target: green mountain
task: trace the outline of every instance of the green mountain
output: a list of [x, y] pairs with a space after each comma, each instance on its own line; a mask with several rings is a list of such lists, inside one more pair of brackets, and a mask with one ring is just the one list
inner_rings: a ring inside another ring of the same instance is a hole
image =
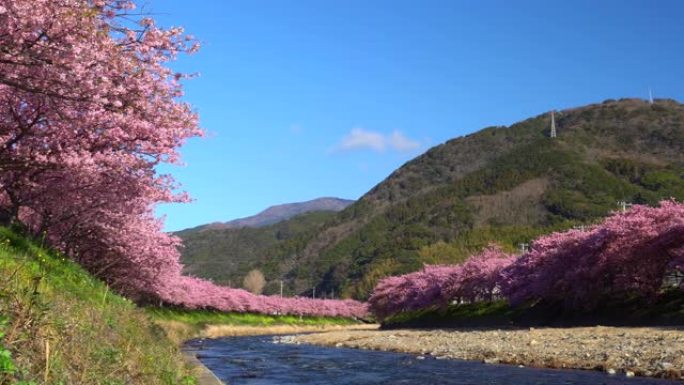
[[[243, 278], [251, 269], [259, 269], [265, 274], [268, 280], [265, 290], [268, 293], [275, 293], [280, 291], [280, 281], [276, 278], [280, 277], [279, 262], [273, 259], [274, 256], [301, 249], [316, 231], [322, 228], [324, 224], [335, 216], [335, 211], [315, 211], [297, 215], [290, 219], [273, 224], [259, 227], [219, 228], [202, 226], [177, 232], [176, 234], [183, 239], [182, 260], [185, 266], [185, 273], [210, 279], [219, 284], [241, 288]], [[288, 289], [287, 294], [297, 294]]]
[[[330, 293], [364, 299], [380, 277], [417, 270], [425, 263], [451, 263], [459, 261], [493, 241], [511, 250], [543, 233], [591, 222], [618, 208], [617, 202], [652, 203], [671, 197], [684, 199], [684, 105], [672, 100], [658, 100], [653, 104], [634, 99], [623, 99], [555, 112], [558, 137], [550, 139], [550, 114], [546, 113], [507, 127], [489, 127], [470, 135], [451, 140], [433, 148], [402, 166], [355, 203], [339, 213], [313, 225], [302, 226], [297, 235], [270, 245], [267, 251], [255, 250], [253, 268], [263, 267], [267, 280], [273, 284], [283, 278], [290, 292], [309, 294], [315, 284], [317, 293]], [[214, 254], [208, 253], [206, 259], [219, 261], [214, 257], [222, 249], [217, 236]], [[215, 270], [226, 264], [216, 262]]]

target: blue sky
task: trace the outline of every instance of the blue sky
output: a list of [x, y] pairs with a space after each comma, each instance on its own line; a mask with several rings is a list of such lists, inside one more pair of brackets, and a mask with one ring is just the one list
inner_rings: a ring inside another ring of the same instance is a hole
[[172, 66], [181, 71], [201, 74], [186, 83], [186, 98], [199, 112], [207, 137], [190, 141], [182, 150], [185, 167], [161, 167], [160, 172], [171, 173], [196, 200], [191, 204], [159, 206], [157, 213], [166, 216], [167, 231], [251, 215], [271, 205], [329, 196], [356, 199], [385, 178], [397, 167], [435, 145], [490, 125], [506, 125], [547, 111], [623, 97], [647, 97], [650, 86], [656, 96], [684, 100], [684, 22], [684, 1], [418, 1], [320, 0], [310, 1], [148, 0], [144, 9], [164, 26], [179, 25], [198, 38], [203, 46], [199, 53], [181, 58]]

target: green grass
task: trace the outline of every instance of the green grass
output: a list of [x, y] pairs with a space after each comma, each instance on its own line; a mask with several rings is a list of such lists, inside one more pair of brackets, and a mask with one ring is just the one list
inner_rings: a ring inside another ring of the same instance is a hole
[[[7, 228], [0, 227], [0, 384], [113, 385], [134, 384], [157, 385], [190, 385], [195, 383], [182, 363], [178, 345], [207, 325], [271, 326], [282, 325], [312, 326], [354, 324], [354, 320], [336, 317], [303, 317], [284, 315], [266, 315], [243, 313], [226, 313], [204, 310], [185, 310], [166, 308], [139, 308], [129, 300], [111, 292], [106, 285], [60, 254], [47, 249]], [[174, 321], [182, 332], [171, 335], [161, 321]]]
[[4, 320], [0, 326], [0, 353], [3, 357], [0, 373], [0, 384], [77, 384], [81, 385], [100, 384], [193, 384], [182, 363], [178, 349], [151, 320], [147, 313], [128, 300], [111, 292], [105, 284], [94, 278], [73, 262], [6, 228], [0, 228], [0, 319]]
[[207, 310], [186, 310], [154, 307], [146, 308], [147, 313], [155, 320], [168, 321], [178, 321], [189, 325], [202, 326], [211, 324], [216, 325], [264, 326], [286, 325], [307, 326], [330, 325], [347, 325], [359, 323], [352, 319], [340, 317], [302, 317], [291, 315], [269, 315], [249, 313], [230, 313]]
[[383, 328], [420, 327], [461, 327], [468, 326], [509, 325], [513, 323], [513, 319], [514, 311], [503, 301], [496, 302], [459, 305], [452, 305], [444, 308], [440, 307], [434, 307], [413, 311], [399, 313], [385, 319], [382, 324]]
[[352, 319], [339, 317], [318, 317], [286, 315], [271, 315], [248, 313], [223, 312], [208, 310], [187, 310], [172, 308], [149, 307], [145, 309], [147, 313], [156, 324], [163, 328], [168, 338], [180, 345], [185, 341], [196, 338], [214, 338], [224, 336], [247, 334], [271, 334], [283, 332], [282, 326], [287, 328], [292, 327], [286, 332], [290, 333], [302, 328], [316, 328], [330, 326], [358, 324], [358, 321]]
[[615, 300], [604, 300], [602, 304], [592, 311], [567, 311], [561, 303], [537, 303], [514, 307], [509, 306], [505, 301], [485, 302], [473, 304], [451, 305], [447, 307], [433, 307], [414, 311], [398, 313], [383, 320], [382, 327], [387, 329], [400, 328], [463, 327], [498, 327], [557, 326], [604, 325], [629, 326], [663, 326], [684, 324], [684, 292], [677, 289], [665, 290], [657, 299], [634, 298]]

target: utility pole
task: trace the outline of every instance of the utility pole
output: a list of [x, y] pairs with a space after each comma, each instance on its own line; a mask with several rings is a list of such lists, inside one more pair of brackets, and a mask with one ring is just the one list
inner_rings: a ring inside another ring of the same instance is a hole
[[519, 245], [521, 253], [524, 254], [528, 252], [529, 250], [529, 244], [527, 243], [520, 243]]
[[557, 133], [555, 121], [555, 113], [553, 109], [551, 112], [551, 127], [550, 136], [551, 138], [555, 138], [557, 137]]
[[282, 299], [283, 295], [283, 280], [280, 280], [280, 296]]
[[623, 213], [627, 211], [627, 208], [633, 206], [633, 204], [629, 203], [628, 203], [625, 201], [618, 201], [617, 203], [620, 207]]
[[654, 104], [654, 101], [651, 88], [649, 86], [649, 102], [650, 104]]

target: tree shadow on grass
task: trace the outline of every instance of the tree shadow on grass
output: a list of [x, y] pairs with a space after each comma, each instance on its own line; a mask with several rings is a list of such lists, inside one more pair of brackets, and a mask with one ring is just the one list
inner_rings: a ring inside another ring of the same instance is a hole
[[564, 328], [598, 326], [631, 327], [652, 327], [667, 330], [684, 330], [684, 293], [680, 290], [668, 290], [655, 300], [647, 300], [636, 298], [624, 300], [605, 300], [591, 310], [580, 311], [567, 309], [563, 303], [538, 303], [512, 307], [503, 302], [480, 304], [452, 305], [445, 308], [437, 307], [398, 314], [385, 319], [380, 328], [385, 330], [398, 329], [446, 329], [473, 330], [520, 329], [534, 327], [553, 327]]

